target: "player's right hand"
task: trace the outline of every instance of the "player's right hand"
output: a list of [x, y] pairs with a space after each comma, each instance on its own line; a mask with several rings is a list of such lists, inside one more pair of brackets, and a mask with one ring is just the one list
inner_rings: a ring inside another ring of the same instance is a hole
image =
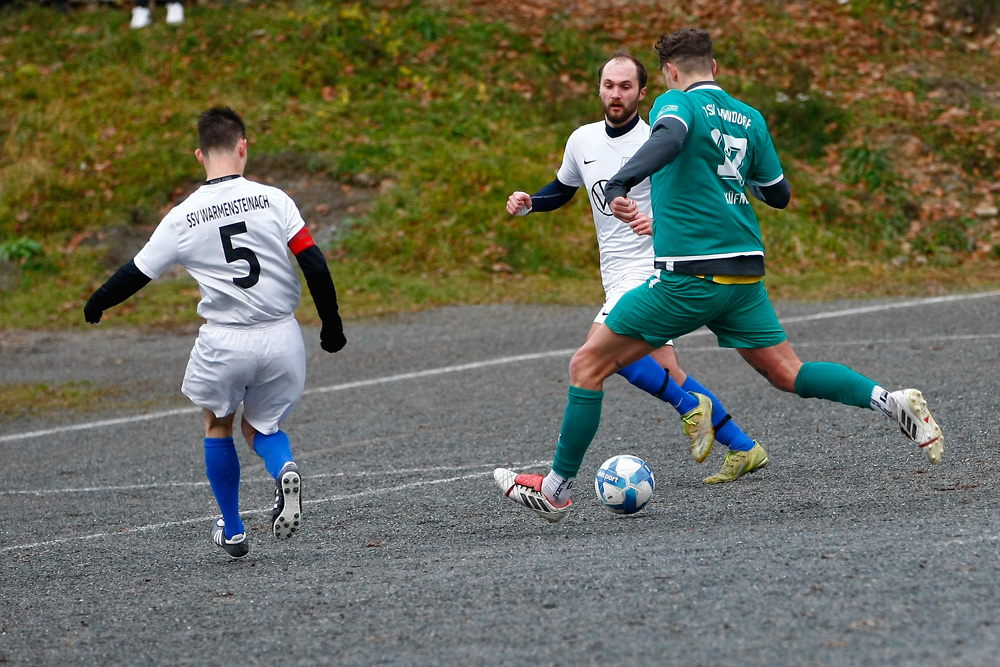
[[609, 204], [610, 209], [615, 217], [624, 222], [629, 223], [635, 218], [638, 213], [638, 208], [635, 201], [627, 198], [619, 196], [614, 198]]
[[529, 214], [532, 205], [530, 195], [524, 192], [516, 191], [510, 195], [507, 203], [506, 210], [510, 215], [521, 216]]
[[331, 353], [335, 353], [341, 350], [346, 346], [347, 340], [343, 328], [343, 324], [341, 318], [337, 316], [336, 321], [324, 322], [321, 328], [320, 336], [321, 340], [321, 348], [325, 351]]

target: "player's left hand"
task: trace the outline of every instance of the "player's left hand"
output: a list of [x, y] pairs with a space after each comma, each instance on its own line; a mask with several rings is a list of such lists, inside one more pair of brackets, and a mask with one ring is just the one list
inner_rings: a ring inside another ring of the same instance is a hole
[[633, 220], [627, 223], [635, 234], [640, 236], [647, 235], [652, 235], [652, 217], [651, 217], [639, 212]]
[[96, 324], [100, 322], [104, 311], [93, 304], [93, 299], [91, 298], [84, 307], [84, 316], [87, 323]]
[[343, 328], [343, 324], [341, 318], [337, 316], [336, 321], [324, 322], [321, 328], [320, 336], [321, 340], [321, 348], [325, 351], [331, 353], [335, 353], [341, 350], [346, 346], [347, 340]]

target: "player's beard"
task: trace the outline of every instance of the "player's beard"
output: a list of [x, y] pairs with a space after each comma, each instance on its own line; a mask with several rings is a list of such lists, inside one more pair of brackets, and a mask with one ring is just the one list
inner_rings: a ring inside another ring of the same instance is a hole
[[[638, 98], [631, 106], [623, 101], [615, 100], [611, 100], [603, 104], [605, 116], [608, 121], [615, 126], [623, 124], [636, 112], [639, 103]], [[623, 105], [620, 111], [613, 110], [612, 106], [614, 102], [618, 102]]]

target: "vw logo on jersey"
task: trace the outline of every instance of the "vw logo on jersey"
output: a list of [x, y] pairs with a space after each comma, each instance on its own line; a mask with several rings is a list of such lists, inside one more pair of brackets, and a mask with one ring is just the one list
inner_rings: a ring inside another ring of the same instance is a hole
[[611, 216], [612, 212], [605, 196], [605, 187], [609, 180], [605, 179], [595, 182], [590, 191], [591, 200], [597, 204], [601, 213], [607, 216]]

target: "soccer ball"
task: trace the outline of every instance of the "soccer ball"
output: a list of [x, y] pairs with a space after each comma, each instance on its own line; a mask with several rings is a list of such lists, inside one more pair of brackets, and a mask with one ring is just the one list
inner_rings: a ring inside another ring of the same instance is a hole
[[633, 514], [644, 508], [650, 500], [655, 490], [655, 478], [649, 466], [641, 459], [632, 455], [621, 454], [613, 457], [604, 462], [597, 472], [595, 480], [595, 489], [599, 500], [611, 511], [620, 514]]

